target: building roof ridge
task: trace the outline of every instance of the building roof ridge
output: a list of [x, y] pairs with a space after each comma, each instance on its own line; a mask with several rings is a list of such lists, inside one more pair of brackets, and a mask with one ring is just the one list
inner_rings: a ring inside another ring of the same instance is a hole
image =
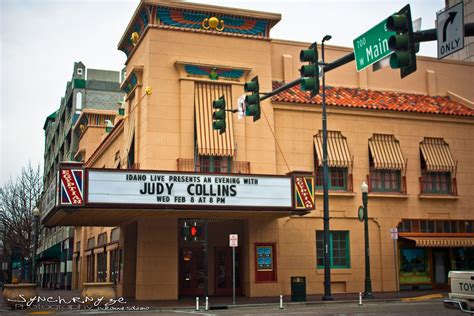
[[[357, 87], [326, 86], [326, 103], [331, 106], [337, 106], [355, 108], [360, 108], [378, 110], [383, 110], [429, 114], [438, 114], [445, 115], [474, 117], [474, 110], [461, 103], [454, 100], [448, 96], [432, 96], [425, 94], [419, 94], [411, 92], [365, 89]], [[300, 86], [297, 85], [271, 98], [273, 102], [280, 102], [306, 104], [321, 104], [322, 100], [320, 94], [311, 99], [308, 93], [301, 91]], [[277, 88], [284, 84], [280, 81], [272, 81], [273, 88]]]

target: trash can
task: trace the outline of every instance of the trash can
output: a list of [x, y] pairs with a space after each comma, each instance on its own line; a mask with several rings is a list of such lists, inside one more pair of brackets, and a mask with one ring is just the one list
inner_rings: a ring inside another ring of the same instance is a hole
[[304, 277], [291, 277], [291, 301], [294, 302], [305, 302], [306, 300], [306, 278]]

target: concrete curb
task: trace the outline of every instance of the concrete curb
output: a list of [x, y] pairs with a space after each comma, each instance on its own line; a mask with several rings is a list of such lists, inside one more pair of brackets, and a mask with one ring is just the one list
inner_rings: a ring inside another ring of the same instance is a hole
[[[383, 298], [365, 299], [362, 303], [374, 303], [411, 302], [420, 302], [420, 301], [437, 299], [447, 297], [447, 294], [432, 294], [430, 295], [426, 295], [415, 297]], [[284, 302], [282, 306], [305, 305], [320, 305], [343, 304], [351, 304], [358, 305], [358, 299], [350, 300], [317, 301], [295, 302]], [[266, 307], [275, 306], [275, 308], [279, 308], [279, 301], [274, 302], [262, 303], [234, 304], [219, 304], [213, 305], [215, 306], [219, 306], [219, 309], [224, 306], [226, 307], [222, 309], [256, 308], [261, 307]], [[150, 307], [150, 311], [152, 310], [156, 311], [177, 310], [191, 310], [195, 311], [195, 306], [171, 306], [169, 307]], [[203, 305], [198, 312], [206, 312]], [[214, 310], [212, 303], [210, 306], [209, 311]]]

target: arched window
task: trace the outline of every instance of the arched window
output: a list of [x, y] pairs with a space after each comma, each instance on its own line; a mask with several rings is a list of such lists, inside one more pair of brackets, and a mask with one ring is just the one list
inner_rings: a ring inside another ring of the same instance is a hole
[[78, 115], [81, 111], [82, 107], [82, 92], [78, 92], [76, 95], [76, 112]]

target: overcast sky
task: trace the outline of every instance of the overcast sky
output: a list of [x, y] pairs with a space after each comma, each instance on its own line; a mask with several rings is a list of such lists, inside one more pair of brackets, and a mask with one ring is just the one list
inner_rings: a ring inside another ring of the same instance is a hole
[[[71, 79], [74, 62], [81, 61], [89, 68], [115, 70], [122, 70], [125, 60], [125, 54], [117, 50], [117, 45], [132, 15], [138, 4], [138, 0], [85, 1], [73, 0], [52, 1], [44, 0], [0, 0], [0, 151], [0, 185], [4, 184], [10, 177], [15, 178], [21, 168], [30, 162], [43, 165], [44, 143], [44, 132], [42, 128], [46, 117], [59, 108], [61, 97], [65, 95], [66, 82]], [[321, 1], [262, 0], [244, 1], [199, 1], [194, 2], [280, 13], [283, 19], [272, 29], [271, 37], [275, 38], [309, 42], [320, 41], [327, 34], [333, 35], [329, 44], [352, 47], [352, 40], [407, 4], [406, 0], [364, 1], [349, 0]], [[412, 18], [422, 17], [422, 29], [435, 28], [436, 12], [444, 8], [444, 0], [411, 0]], [[419, 55], [436, 57], [436, 42], [422, 43]]]

